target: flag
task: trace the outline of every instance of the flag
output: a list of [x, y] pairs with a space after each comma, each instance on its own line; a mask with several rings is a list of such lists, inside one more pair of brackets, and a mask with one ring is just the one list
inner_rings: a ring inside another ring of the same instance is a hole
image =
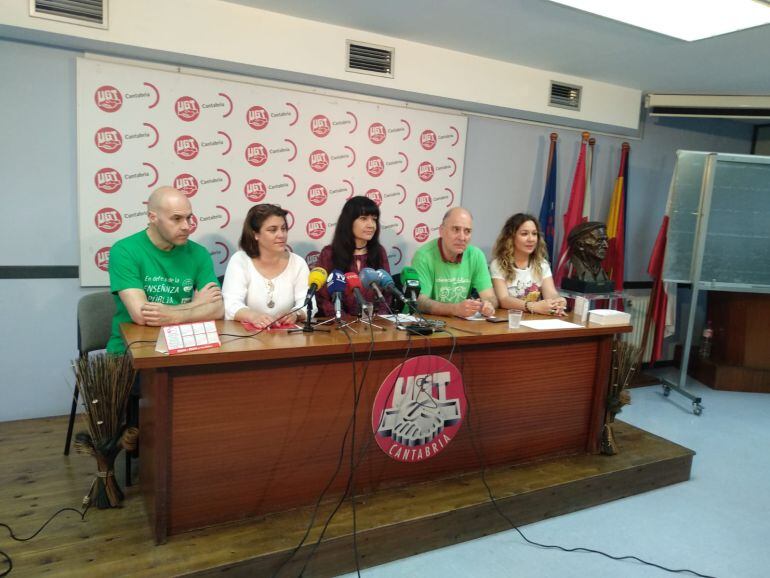
[[628, 158], [630, 150], [629, 144], [624, 142], [622, 146], [618, 174], [616, 179], [606, 222], [609, 245], [607, 255], [603, 264], [604, 268], [607, 272], [610, 279], [614, 281], [615, 291], [622, 291], [624, 279], [625, 231], [625, 219], [627, 196]]
[[653, 279], [653, 288], [651, 293], [649, 306], [644, 333], [644, 344], [645, 346], [650, 327], [650, 322], [654, 324], [653, 340], [651, 354], [651, 364], [662, 356], [662, 345], [666, 323], [666, 316], [668, 301], [668, 297], [662, 277], [664, 260], [667, 241], [667, 234], [669, 219], [669, 215], [664, 215], [663, 220], [654, 245], [648, 267], [648, 273]]
[[557, 155], [556, 142], [559, 136], [555, 132], [550, 134], [550, 147], [546, 175], [546, 180], [545, 189], [539, 216], [540, 224], [547, 250], [549, 263], [553, 263], [555, 219], [556, 187]]
[[568, 251], [567, 238], [573, 227], [582, 222], [587, 220], [587, 215], [582, 214], [585, 209], [586, 173], [586, 146], [588, 141], [589, 133], [583, 131], [581, 145], [572, 183], [568, 208], [563, 218], [562, 242], [557, 265], [554, 275], [554, 281], [558, 289], [562, 279], [567, 274], [568, 262]]
[[589, 146], [586, 150], [585, 181], [585, 189], [583, 201], [582, 217], [582, 221], [590, 221], [591, 207], [592, 179], [592, 169], [594, 153], [595, 140], [592, 136], [588, 141]]

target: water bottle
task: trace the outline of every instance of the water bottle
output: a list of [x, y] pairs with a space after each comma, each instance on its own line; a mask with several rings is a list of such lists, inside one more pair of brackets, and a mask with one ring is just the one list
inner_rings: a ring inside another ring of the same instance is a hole
[[699, 349], [699, 358], [703, 360], [709, 359], [711, 355], [712, 344], [713, 336], [713, 331], [711, 321], [709, 321], [703, 331], [702, 337]]

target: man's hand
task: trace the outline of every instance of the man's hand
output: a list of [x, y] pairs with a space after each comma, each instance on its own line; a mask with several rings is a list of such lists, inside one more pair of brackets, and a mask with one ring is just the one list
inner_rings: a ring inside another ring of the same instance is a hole
[[481, 311], [484, 304], [481, 300], [467, 299], [465, 300], [454, 304], [454, 314], [459, 317], [469, 317]]
[[177, 312], [174, 307], [158, 303], [150, 302], [145, 302], [141, 307], [141, 313], [146, 325], [153, 326], [162, 326], [175, 324], [179, 322]]
[[192, 300], [193, 304], [197, 305], [220, 302], [223, 299], [221, 289], [218, 284], [214, 282], [210, 282], [198, 291], [195, 291]]
[[489, 301], [483, 300], [482, 302], [482, 306], [480, 310], [481, 314], [486, 317], [491, 317], [495, 315], [495, 307]]

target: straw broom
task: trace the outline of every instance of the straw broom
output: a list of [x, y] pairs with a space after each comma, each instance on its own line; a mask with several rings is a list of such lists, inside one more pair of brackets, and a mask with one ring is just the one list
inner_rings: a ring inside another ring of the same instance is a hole
[[132, 450], [136, 447], [138, 432], [137, 428], [126, 428], [126, 408], [129, 395], [135, 378], [135, 373], [127, 357], [107, 354], [82, 356], [72, 364], [77, 384], [85, 410], [88, 432], [81, 431], [75, 435], [75, 447], [78, 452], [95, 456], [97, 463], [97, 473], [85, 502], [93, 500], [99, 509], [119, 506], [124, 498], [123, 494], [114, 477], [114, 462], [121, 449]]
[[612, 365], [610, 376], [610, 385], [607, 400], [607, 408], [602, 438], [602, 453], [614, 456], [618, 451], [612, 428], [616, 415], [621, 412], [624, 405], [630, 404], [631, 400], [630, 394], [627, 389], [639, 367], [642, 350], [638, 347], [630, 343], [617, 339], [613, 342]]

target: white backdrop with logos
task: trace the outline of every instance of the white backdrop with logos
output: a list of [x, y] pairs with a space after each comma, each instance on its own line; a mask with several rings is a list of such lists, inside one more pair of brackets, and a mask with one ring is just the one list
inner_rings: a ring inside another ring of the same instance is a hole
[[195, 230], [191, 238], [209, 249], [218, 275], [224, 273], [228, 258], [237, 248], [244, 216], [253, 203], [270, 202], [288, 209], [289, 245], [312, 266], [320, 248], [330, 243], [341, 207], [352, 195], [367, 195], [381, 206], [381, 242], [386, 248], [392, 270], [399, 271], [410, 262], [415, 249], [436, 235], [443, 213], [460, 202], [468, 118], [458, 114], [415, 109], [404, 104], [371, 102], [280, 87], [210, 77], [79, 58], [77, 68], [78, 194], [79, 202], [80, 278], [82, 286], [108, 286], [109, 249], [114, 242], [147, 226], [146, 203], [150, 191], [161, 185], [174, 185], [192, 200]]

